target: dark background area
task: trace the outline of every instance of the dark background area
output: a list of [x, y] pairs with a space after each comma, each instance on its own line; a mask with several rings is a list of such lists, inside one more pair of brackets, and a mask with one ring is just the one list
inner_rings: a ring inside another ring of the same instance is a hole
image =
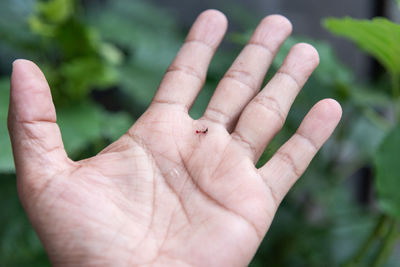
[[[253, 27], [265, 16], [271, 14], [281, 14], [289, 18], [293, 25], [293, 34], [297, 36], [305, 36], [327, 41], [333, 46], [339, 58], [344, 62], [354, 69], [359, 76], [365, 76], [371, 73], [371, 63], [369, 59], [349, 42], [344, 42], [338, 38], [332, 35], [322, 27], [321, 22], [323, 18], [330, 17], [341, 17], [348, 16], [361, 19], [369, 19], [375, 16], [381, 16], [388, 15], [386, 11], [388, 5], [386, 0], [343, 0], [329, 1], [307, 0], [294, 1], [292, 0], [270, 0], [266, 1], [252, 0], [221, 0], [217, 1], [209, 0], [198, 1], [194, 0], [188, 0], [184, 1], [176, 0], [154, 0], [154, 2], [170, 10], [178, 20], [182, 26], [188, 29], [196, 16], [202, 11], [206, 9], [213, 8], [220, 10], [226, 14], [230, 22], [230, 31], [240, 30], [244, 27]], [[246, 17], [247, 25], [242, 25], [237, 21], [242, 21], [240, 17]]]

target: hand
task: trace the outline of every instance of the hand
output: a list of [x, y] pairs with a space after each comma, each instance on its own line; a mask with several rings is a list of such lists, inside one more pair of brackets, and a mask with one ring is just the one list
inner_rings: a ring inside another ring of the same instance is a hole
[[54, 265], [71, 266], [130, 266], [137, 265], [200, 266], [244, 266], [250, 262], [269, 227], [279, 204], [289, 189], [304, 171], [315, 154], [333, 131], [341, 116], [341, 108], [335, 100], [325, 99], [316, 104], [304, 119], [297, 131], [262, 168], [256, 169], [255, 164], [269, 142], [282, 126], [295, 96], [318, 64], [318, 53], [308, 44], [298, 44], [293, 47], [279, 70], [262, 91], [258, 92], [268, 67], [280, 46], [291, 32], [291, 25], [284, 17], [273, 15], [262, 20], [248, 43], [220, 82], [202, 118], [198, 120], [191, 119], [188, 112], [204, 82], [208, 65], [227, 28], [227, 20], [219, 11], [209, 10], [201, 14], [192, 27], [184, 44], [168, 70], [149, 108], [123, 136], [94, 157], [77, 162], [70, 160], [64, 149], [49, 88], [43, 74], [32, 62], [21, 60], [15, 61], [12, 77], [9, 124], [17, 173], [19, 196], [28, 216]]

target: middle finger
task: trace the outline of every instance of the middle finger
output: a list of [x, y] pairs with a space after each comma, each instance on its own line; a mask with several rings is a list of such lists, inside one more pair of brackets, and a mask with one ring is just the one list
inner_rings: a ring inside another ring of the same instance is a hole
[[291, 24], [285, 17], [278, 15], [271, 15], [262, 20], [256, 29], [247, 45], [246, 45], [222, 79], [217, 87], [205, 112], [203, 118], [207, 120], [221, 124], [230, 131], [243, 109], [259, 90], [266, 73], [276, 54], [285, 39], [290, 35], [292, 28]]

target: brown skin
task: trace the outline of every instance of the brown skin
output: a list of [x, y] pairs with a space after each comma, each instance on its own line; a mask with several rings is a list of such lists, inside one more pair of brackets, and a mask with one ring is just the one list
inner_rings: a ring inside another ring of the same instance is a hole
[[[264, 76], [274, 56], [282, 43], [291, 32], [291, 25], [284, 17], [273, 15], [262, 20], [250, 40], [219, 84], [202, 118], [194, 121], [187, 113], [203, 84], [209, 63], [226, 30], [227, 22], [224, 15], [212, 9], [202, 13], [195, 22], [184, 44], [168, 70], [149, 108], [123, 136], [94, 157], [76, 162], [69, 159], [64, 149], [49, 88], [39, 68], [30, 61], [19, 60], [14, 63], [12, 78], [9, 118], [9, 129], [12, 142], [17, 173], [20, 199], [54, 266], [245, 266], [250, 262], [270, 225], [280, 202], [290, 188], [304, 171], [318, 150], [331, 134], [340, 119], [341, 109], [338, 103], [330, 99], [323, 100], [316, 104], [304, 119], [298, 130], [262, 168], [256, 169], [255, 164], [268, 143], [281, 128], [292, 103], [298, 92], [318, 63], [318, 53], [308, 44], [298, 44], [292, 48], [281, 68], [270, 82], [258, 93]], [[207, 129], [206, 133], [195, 132]]]

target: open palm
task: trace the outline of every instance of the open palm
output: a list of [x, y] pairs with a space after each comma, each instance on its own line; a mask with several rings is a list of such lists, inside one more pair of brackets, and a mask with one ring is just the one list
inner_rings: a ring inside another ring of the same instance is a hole
[[334, 100], [323, 100], [314, 106], [291, 139], [284, 144], [266, 165], [257, 170], [255, 164], [268, 143], [282, 126], [296, 95], [318, 63], [318, 53], [308, 44], [299, 44], [293, 47], [280, 69], [262, 91], [258, 92], [265, 74], [279, 47], [290, 33], [291, 25], [285, 18], [276, 15], [265, 18], [259, 25], [248, 43], [219, 84], [202, 118], [198, 120], [191, 119], [188, 112], [204, 82], [209, 63], [226, 30], [226, 18], [214, 9], [201, 13], [193, 26], [184, 44], [168, 70], [149, 108], [123, 136], [94, 157], [77, 162], [70, 161], [64, 150], [49, 89], [43, 74], [31, 61], [19, 60], [14, 63], [9, 118], [9, 126], [17, 172], [20, 198], [30, 220], [44, 245], [53, 264], [58, 265], [108, 266], [159, 265], [182, 266], [242, 266], [249, 263], [266, 233], [281, 200], [305, 169], [315, 154], [331, 133], [340, 119], [341, 108]]

